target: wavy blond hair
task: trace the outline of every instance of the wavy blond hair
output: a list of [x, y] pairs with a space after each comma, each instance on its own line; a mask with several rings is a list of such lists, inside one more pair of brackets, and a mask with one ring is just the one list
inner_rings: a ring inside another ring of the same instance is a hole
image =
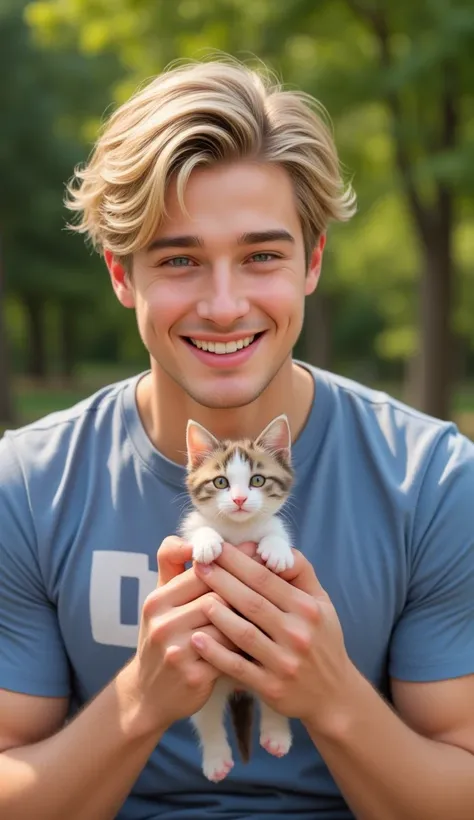
[[269, 72], [254, 70], [234, 59], [221, 59], [187, 63], [170, 68], [141, 88], [112, 114], [104, 126], [87, 164], [77, 167], [67, 189], [66, 206], [79, 214], [79, 221], [70, 228], [86, 235], [98, 252], [109, 250], [128, 267], [134, 253], [147, 245], [155, 234], [165, 211], [166, 193], [171, 179], [176, 178], [180, 205], [184, 210], [184, 189], [193, 169], [218, 163], [248, 160], [275, 163], [287, 170], [292, 180], [307, 254], [311, 251], [330, 221], [347, 221], [355, 211], [355, 194], [350, 184], [344, 184], [331, 130], [324, 120], [325, 110], [315, 99], [300, 91], [286, 90]]

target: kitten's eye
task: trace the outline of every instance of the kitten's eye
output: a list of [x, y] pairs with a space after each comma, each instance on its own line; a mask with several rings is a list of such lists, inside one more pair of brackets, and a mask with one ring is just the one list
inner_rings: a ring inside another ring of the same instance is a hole
[[250, 482], [250, 486], [258, 488], [263, 486], [264, 485], [266, 480], [264, 476], [256, 474], [251, 477]]
[[217, 476], [213, 481], [214, 486], [218, 489], [224, 489], [228, 487], [229, 485], [228, 480], [223, 476]]

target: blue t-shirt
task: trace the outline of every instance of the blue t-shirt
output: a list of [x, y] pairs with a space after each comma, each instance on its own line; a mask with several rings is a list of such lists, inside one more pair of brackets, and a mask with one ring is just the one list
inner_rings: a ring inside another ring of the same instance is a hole
[[[414, 681], [431, 681], [474, 673], [474, 445], [451, 424], [432, 419], [380, 393], [324, 371], [311, 369], [316, 383], [315, 398], [306, 425], [292, 449], [297, 481], [287, 513], [296, 546], [309, 558], [335, 606], [343, 628], [348, 653], [356, 666], [386, 697], [388, 676]], [[134, 402], [138, 377], [107, 387], [76, 406], [4, 435], [0, 443], [0, 687], [37, 696], [71, 696], [72, 713], [104, 687], [130, 658], [136, 647], [140, 609], [146, 596], [157, 584], [156, 550], [164, 537], [176, 531], [185, 503], [184, 468], [164, 458], [149, 442]], [[200, 752], [189, 720], [178, 721], [162, 738], [118, 815], [119, 820], [200, 820], [203, 816], [223, 820], [263, 817], [272, 820], [286, 816], [306, 820], [349, 820], [352, 816], [328, 770], [300, 722], [293, 721], [295, 742], [289, 754], [279, 761], [260, 748], [255, 734], [251, 763], [244, 767], [239, 761], [224, 782], [211, 785], [202, 774]]]

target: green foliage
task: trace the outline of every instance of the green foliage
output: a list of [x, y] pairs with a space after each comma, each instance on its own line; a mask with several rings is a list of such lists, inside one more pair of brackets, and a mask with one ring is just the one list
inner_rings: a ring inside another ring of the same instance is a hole
[[23, 18], [25, 3], [12, 0], [2, 7], [0, 18], [0, 107], [3, 117], [0, 132], [0, 231], [8, 295], [7, 314], [15, 362], [22, 361], [27, 326], [22, 308], [23, 300], [35, 300], [44, 315], [47, 331], [46, 343], [49, 348], [56, 326], [51, 318], [55, 304], [70, 304], [78, 314], [99, 304], [107, 283], [100, 263], [85, 246], [83, 240], [66, 229], [68, 215], [63, 206], [64, 187], [76, 164], [86, 158], [89, 148], [80, 132], [92, 117], [100, 118], [109, 100], [109, 86], [123, 71], [112, 55], [85, 58], [72, 44], [65, 50], [45, 50], [35, 42]]
[[[106, 104], [123, 101], [140, 83], [180, 58], [197, 58], [222, 50], [255, 63], [262, 59], [290, 86], [298, 86], [315, 95], [329, 111], [347, 178], [353, 179], [358, 194], [359, 212], [349, 225], [332, 227], [329, 233], [324, 285], [336, 301], [338, 312], [334, 328], [337, 355], [344, 361], [370, 350], [375, 360], [404, 361], [418, 348], [417, 298], [423, 238], [413, 205], [413, 193], [428, 214], [442, 185], [456, 194], [455, 256], [458, 273], [453, 324], [474, 349], [472, 261], [474, 166], [474, 100], [471, 87], [474, 67], [474, 7], [471, 0], [320, 0], [68, 0], [35, 0], [26, 5], [24, 17], [42, 54], [41, 62], [14, 12], [15, 26], [0, 39], [0, 67], [6, 71], [8, 104], [10, 131], [0, 135], [0, 157], [8, 145], [6, 166], [17, 170], [0, 212], [4, 225], [11, 210], [4, 205], [15, 201], [14, 212], [23, 216], [9, 227], [15, 259], [10, 287], [33, 287], [76, 296], [96, 293], [96, 266], [82, 256], [77, 242], [61, 232], [60, 192], [75, 162], [84, 152], [84, 135], [92, 142]], [[93, 316], [102, 318], [105, 349], [118, 328], [123, 329], [117, 355], [139, 356], [134, 323], [115, 307], [104, 310], [96, 296]], [[456, 126], [452, 138], [443, 133], [443, 114], [450, 101], [455, 108]], [[5, 24], [0, 19], [0, 38]]]
[[6, 115], [0, 138], [0, 163], [2, 183], [0, 198], [0, 222], [5, 240], [5, 255], [8, 285], [11, 292], [42, 296], [46, 294], [76, 297], [84, 293], [84, 285], [79, 276], [74, 276], [72, 268], [82, 266], [84, 261], [82, 246], [65, 242], [62, 202], [64, 180], [83, 151], [72, 136], [65, 140], [56, 133], [59, 112], [67, 114], [67, 95], [64, 73], [74, 77], [75, 67], [71, 61], [68, 66], [50, 55], [43, 55], [41, 61], [31, 46], [29, 33], [22, 21], [20, 4], [15, 3], [9, 15], [3, 14], [0, 27], [0, 68], [3, 80], [0, 93], [2, 110]]

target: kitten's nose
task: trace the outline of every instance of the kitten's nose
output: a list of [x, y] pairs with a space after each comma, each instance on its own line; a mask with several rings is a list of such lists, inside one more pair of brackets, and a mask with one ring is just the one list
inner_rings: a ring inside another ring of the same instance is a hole
[[234, 503], [240, 508], [242, 507], [247, 500], [247, 496], [239, 496], [233, 498]]

